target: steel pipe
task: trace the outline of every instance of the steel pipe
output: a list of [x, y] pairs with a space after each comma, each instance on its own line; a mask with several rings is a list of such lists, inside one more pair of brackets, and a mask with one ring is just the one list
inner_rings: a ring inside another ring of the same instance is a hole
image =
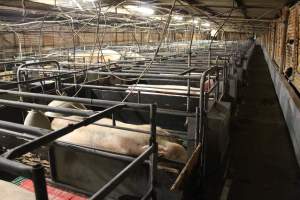
[[21, 124], [14, 123], [0, 120], [0, 128], [5, 129], [7, 129], [13, 131], [25, 133], [28, 133], [34, 136], [38, 136], [37, 137], [41, 136], [50, 132], [49, 130], [33, 127], [26, 126]]
[[82, 110], [66, 108], [60, 108], [43, 105], [31, 103], [27, 103], [18, 101], [13, 101], [0, 99], [0, 104], [13, 107], [27, 109], [34, 109], [44, 111], [48, 111], [63, 114], [69, 115], [73, 115], [87, 117], [92, 115], [96, 113], [94, 111], [86, 110]]

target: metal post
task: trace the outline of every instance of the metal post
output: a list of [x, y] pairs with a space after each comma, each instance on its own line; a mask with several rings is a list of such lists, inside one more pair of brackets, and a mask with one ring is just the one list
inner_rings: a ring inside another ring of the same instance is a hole
[[34, 186], [36, 200], [48, 200], [47, 190], [46, 185], [44, 169], [42, 165], [37, 165], [33, 167], [32, 172], [32, 178]]
[[218, 101], [219, 99], [219, 91], [220, 93], [219, 89], [220, 85], [219, 72], [219, 68], [217, 65], [216, 72], [216, 83], [217, 85], [215, 91], [215, 101]]
[[199, 107], [196, 107], [195, 116], [196, 114], [196, 123], [195, 138], [195, 147], [197, 147], [200, 142], [200, 134], [199, 136], [200, 132], [199, 115]]
[[156, 140], [156, 117], [157, 105], [153, 104], [150, 107], [150, 122], [151, 130], [150, 141], [150, 145], [154, 147], [153, 150], [152, 154], [150, 157], [150, 163], [151, 163], [149, 168], [150, 178], [149, 183], [150, 181], [150, 186], [152, 189], [152, 195], [151, 193], [152, 200], [155, 200], [156, 198], [156, 193], [157, 175], [157, 162], [158, 150], [158, 146]]
[[112, 114], [112, 126], [116, 126], [116, 121], [114, 111]]
[[[194, 24], [192, 27], [192, 31], [190, 43], [189, 47], [188, 58], [188, 64], [187, 68], [190, 69], [191, 67], [192, 47], [193, 40], [194, 36]], [[190, 78], [188, 78], [187, 81], [187, 88], [188, 86], [187, 90], [188, 88], [187, 95], [187, 106], [186, 111], [189, 112], [190, 110], [190, 95], [191, 85]], [[190, 77], [190, 71], [188, 74], [188, 77]]]
[[139, 88], [138, 93], [138, 102], [140, 105], [141, 101], [141, 92]]

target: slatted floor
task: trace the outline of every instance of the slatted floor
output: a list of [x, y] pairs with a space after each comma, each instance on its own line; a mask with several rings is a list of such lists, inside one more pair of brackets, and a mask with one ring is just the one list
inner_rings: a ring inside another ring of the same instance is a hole
[[235, 118], [231, 133], [232, 134], [231, 155], [231, 176], [232, 182], [228, 197], [229, 200], [300, 200], [300, 172], [297, 165], [289, 135], [272, 82], [268, 69], [267, 63], [264, 58], [262, 49], [257, 45], [250, 60], [249, 68], [246, 77], [246, 82], [245, 86], [242, 90], [240, 102]]

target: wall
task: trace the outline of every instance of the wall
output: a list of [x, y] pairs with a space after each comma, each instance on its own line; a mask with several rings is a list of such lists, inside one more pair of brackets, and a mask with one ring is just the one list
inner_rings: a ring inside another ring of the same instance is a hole
[[[80, 29], [83, 27], [74, 27], [76, 35], [70, 26], [48, 25], [39, 25], [41, 26], [31, 30], [25, 30], [13, 32], [9, 30], [0, 32], [0, 59], [7, 58], [18, 55], [20, 48], [24, 56], [28, 53], [33, 54], [38, 54], [54, 48], [58, 49], [61, 48], [71, 48], [76, 47], [91, 46], [95, 45], [96, 39], [96, 27], [86, 27], [86, 29]], [[100, 28], [98, 33], [100, 42], [103, 40], [103, 45], [120, 45], [124, 44], [129, 45], [139, 45], [157, 43], [161, 37], [161, 31], [154, 29], [136, 29], [108, 28], [106, 29]], [[191, 36], [191, 31], [181, 31], [173, 30], [168, 32], [166, 41], [171, 42], [189, 41]], [[223, 34], [219, 34], [217, 39], [236, 40], [244, 40], [246, 39], [251, 35], [247, 34], [230, 32], [226, 32]], [[210, 32], [202, 33], [196, 31], [194, 35], [194, 40], [210, 39]]]
[[[97, 32], [96, 28], [89, 27], [85, 30], [78, 31], [75, 27], [75, 33], [70, 27], [64, 26], [54, 26], [50, 27], [45, 27], [41, 29], [24, 31], [8, 32], [9, 31], [0, 32], [0, 58], [6, 58], [15, 55], [21, 49], [23, 54], [44, 52], [50, 49], [57, 48], [68, 48], [88, 46], [92, 46], [96, 43], [103, 43], [103, 45], [120, 45], [124, 44], [129, 45], [139, 45], [157, 43], [161, 37], [161, 33], [156, 30], [148, 29], [149, 30], [141, 29], [120, 29], [108, 28], [104, 30], [101, 27], [98, 32], [99, 40], [96, 40]], [[179, 41], [185, 41], [190, 40], [191, 34], [190, 32], [169, 31], [167, 35], [166, 41], [170, 42]], [[194, 40], [207, 39], [207, 34], [194, 33]]]
[[299, 167], [300, 165], [300, 122], [299, 124], [300, 118], [300, 100], [296, 93], [290, 86], [288, 82], [284, 76], [279, 72], [277, 64], [271, 58], [266, 48], [263, 48], [266, 60], [267, 61], [272, 80], [276, 91], [281, 108], [289, 131], [295, 154]]
[[[300, 55], [299, 32], [300, 24], [299, 20], [300, 14], [300, 3], [297, 3], [290, 7], [286, 7], [282, 9], [280, 17], [270, 25], [269, 31], [262, 35], [259, 40], [263, 47], [265, 57], [269, 67], [269, 69], [272, 79], [287, 126], [289, 130], [290, 136], [298, 163], [300, 166], [300, 100], [299, 96], [300, 88]], [[289, 78], [286, 72], [287, 69], [293, 69], [291, 76]]]
[[299, 30], [300, 26], [299, 20], [300, 14], [300, 2], [290, 7], [286, 7], [282, 9], [280, 18], [270, 24], [269, 31], [262, 35], [259, 39], [260, 41], [266, 49], [271, 59], [275, 61], [276, 65], [279, 69], [279, 71], [282, 75], [288, 68], [293, 69], [292, 75], [289, 78], [292, 85], [296, 88], [297, 92], [300, 92], [300, 46], [299, 44], [300, 34]]

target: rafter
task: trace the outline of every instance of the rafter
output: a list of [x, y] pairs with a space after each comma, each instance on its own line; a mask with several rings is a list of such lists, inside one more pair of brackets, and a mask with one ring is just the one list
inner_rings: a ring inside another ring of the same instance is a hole
[[247, 8], [244, 3], [243, 0], [235, 0], [236, 3], [238, 8], [239, 8], [244, 16], [244, 18], [249, 19], [250, 18], [247, 13]]

